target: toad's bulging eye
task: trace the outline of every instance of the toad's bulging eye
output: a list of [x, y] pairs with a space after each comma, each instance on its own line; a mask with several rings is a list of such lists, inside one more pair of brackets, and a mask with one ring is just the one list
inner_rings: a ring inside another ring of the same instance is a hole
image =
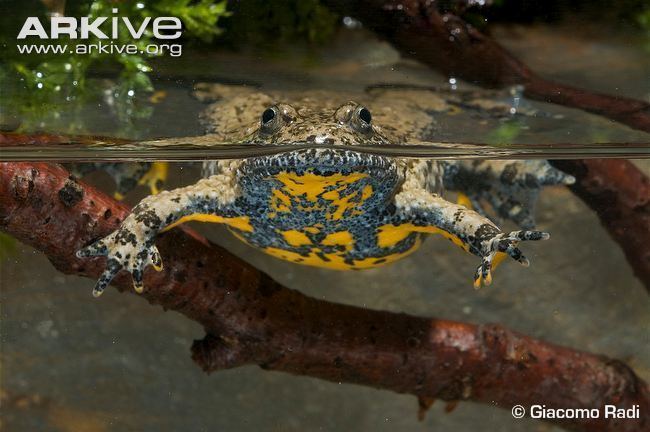
[[272, 135], [279, 131], [283, 126], [292, 124], [298, 117], [298, 113], [291, 105], [280, 103], [267, 108], [261, 115], [259, 132], [264, 135]]
[[366, 123], [369, 124], [371, 123], [372, 117], [370, 112], [367, 108], [363, 107], [359, 110], [358, 114], [360, 119]]
[[279, 130], [282, 126], [283, 122], [282, 118], [282, 114], [278, 106], [273, 106], [266, 109], [262, 114], [260, 124], [260, 132], [268, 135], [273, 134]]
[[369, 110], [359, 104], [354, 111], [350, 119], [350, 125], [357, 131], [364, 134], [370, 134], [373, 132], [373, 128], [371, 124], [372, 116]]
[[350, 101], [337, 109], [333, 117], [341, 124], [346, 124], [356, 132], [368, 135], [373, 133], [373, 128], [371, 124], [372, 116], [370, 112], [367, 108], [352, 101]]
[[272, 108], [268, 108], [263, 112], [261, 120], [262, 124], [267, 124], [273, 120], [276, 116], [276, 111]]

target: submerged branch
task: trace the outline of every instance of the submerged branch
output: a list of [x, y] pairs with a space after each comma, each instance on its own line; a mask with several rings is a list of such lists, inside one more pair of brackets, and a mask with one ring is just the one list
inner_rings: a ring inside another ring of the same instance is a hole
[[[594, 419], [555, 420], [557, 424], [570, 429], [584, 431], [633, 431], [650, 430], [650, 392], [647, 385], [627, 366], [619, 361], [546, 343], [496, 325], [476, 325], [365, 309], [318, 300], [282, 286], [269, 277], [222, 249], [186, 229], [173, 229], [156, 240], [166, 266], [159, 274], [150, 269], [145, 273], [146, 291], [140, 296], [149, 302], [179, 312], [203, 325], [208, 335], [192, 347], [194, 360], [207, 372], [254, 363], [263, 368], [340, 382], [355, 383], [417, 396], [425, 407], [435, 398], [451, 401], [467, 400], [496, 405], [509, 410], [515, 403], [527, 406], [542, 401], [549, 408], [601, 408], [610, 403], [626, 409], [639, 404], [642, 418], [638, 420]], [[74, 251], [114, 230], [130, 210], [96, 189], [69, 178], [67, 171], [58, 165], [39, 163], [1, 163], [0, 168], [0, 229], [45, 253], [56, 268], [65, 273], [97, 278], [104, 266], [103, 259], [81, 260], [74, 257]], [[113, 283], [120, 290], [133, 292], [130, 278], [123, 273]]]
[[650, 291], [650, 178], [632, 163], [628, 161], [607, 159], [587, 159], [585, 160], [574, 160], [550, 161], [554, 166], [563, 171], [576, 177], [576, 183], [568, 187], [589, 206], [599, 217], [600, 221], [614, 239], [621, 247], [636, 276], [645, 284], [646, 288]]

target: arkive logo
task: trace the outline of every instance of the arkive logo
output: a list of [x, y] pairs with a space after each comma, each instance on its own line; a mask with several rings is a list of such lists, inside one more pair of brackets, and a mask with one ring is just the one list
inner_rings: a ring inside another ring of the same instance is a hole
[[[49, 19], [50, 23], [50, 32], [48, 33], [38, 17], [27, 17], [16, 39], [24, 39], [31, 36], [35, 36], [41, 39], [57, 39], [64, 35], [72, 39], [89, 39], [92, 35], [99, 39], [118, 39], [121, 32], [127, 31], [130, 37], [137, 40], [141, 38], [150, 24], [152, 33], [156, 39], [164, 40], [177, 39], [182, 35], [182, 24], [180, 19], [176, 17], [145, 17], [139, 26], [131, 22], [130, 18], [124, 17], [99, 17], [92, 20], [88, 17], [81, 18], [60, 16], [54, 16]], [[119, 9], [113, 8], [112, 12], [117, 13]]]
[[[54, 16], [49, 19], [49, 32], [38, 17], [27, 17], [17, 37], [21, 43], [17, 44], [17, 49], [20, 54], [68, 54], [84, 55], [96, 53], [103, 54], [121, 54], [134, 55], [138, 54], [161, 55], [166, 53], [174, 58], [182, 55], [182, 45], [178, 43], [169, 43], [168, 41], [180, 38], [182, 34], [182, 21], [177, 17], [168, 16], [156, 17], [145, 17], [141, 23], [133, 23], [129, 17], [118, 16], [89, 18], [84, 16], [80, 18], [63, 16]], [[125, 42], [129, 40], [136, 42], [146, 34], [146, 42], [156, 39], [155, 43], [138, 44]], [[50, 43], [36, 42], [32, 39], [57, 41], [61, 43]], [[64, 43], [65, 39], [78, 41], [72, 45]], [[119, 9], [113, 8], [112, 13], [117, 14]]]

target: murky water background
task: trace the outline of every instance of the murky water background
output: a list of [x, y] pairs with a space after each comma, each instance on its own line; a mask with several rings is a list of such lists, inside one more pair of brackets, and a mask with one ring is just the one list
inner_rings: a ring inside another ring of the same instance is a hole
[[[422, 423], [417, 420], [416, 398], [357, 386], [263, 371], [251, 366], [205, 376], [190, 359], [189, 345], [204, 334], [198, 325], [175, 313], [164, 313], [131, 295], [125, 297], [110, 289], [99, 301], [89, 295], [95, 281], [58, 274], [41, 254], [20, 244], [16, 253], [0, 263], [2, 430], [76, 431], [365, 430], [551, 431], [559, 429], [531, 420], [513, 421], [509, 411], [463, 401], [451, 414], [444, 414], [444, 403], [436, 403]], [[220, 226], [196, 225], [197, 230], [285, 284], [314, 297], [371, 308], [480, 323], [496, 322], [534, 337], [626, 361], [644, 380], [650, 379], [650, 300], [642, 284], [635, 278], [618, 245], [609, 238], [595, 214], [563, 186], [545, 190], [537, 212], [538, 228], [553, 234], [550, 241], [524, 245], [532, 263], [529, 269], [508, 262], [496, 271], [493, 285], [477, 292], [470, 285], [477, 258], [461, 253], [440, 238], [430, 237], [418, 252], [388, 267], [360, 272], [335, 272], [298, 266], [269, 257], [236, 240]], [[155, 108], [152, 119], [126, 131], [111, 115], [106, 100], [87, 108], [82, 116], [63, 110], [60, 117], [38, 127], [48, 131], [62, 131], [73, 121], [82, 121], [87, 133], [136, 139], [198, 135], [203, 131], [196, 118], [203, 106], [189, 95], [190, 81], [196, 78], [260, 83], [265, 89], [328, 88], [358, 92], [368, 85], [386, 82], [448, 87], [448, 80], [413, 62], [401, 61], [389, 46], [354, 31], [326, 49], [307, 67], [299, 53], [284, 60], [268, 60], [262, 68], [258, 58], [241, 54], [193, 54], [168, 64], [157, 86], [167, 95]], [[650, 98], [648, 54], [625, 40], [606, 41], [575, 37], [569, 41], [545, 27], [528, 30], [507, 29], [497, 33], [514, 53], [543, 75], [568, 83], [639, 98]], [[499, 129], [514, 123], [517, 134], [512, 142], [524, 145], [559, 143], [636, 143], [634, 156], [641, 157], [650, 136], [588, 113], [539, 103], [527, 102], [552, 115], [495, 122], [462, 114], [441, 124], [437, 141], [503, 144]], [[198, 164], [173, 164], [169, 187], [190, 184], [198, 178]], [[110, 190], [112, 186], [106, 175], [97, 172], [85, 179]], [[56, 149], [42, 149], [34, 158], [67, 158]], [[140, 188], [126, 198], [134, 204], [146, 193]], [[185, 159], [201, 159], [207, 156], [194, 149]], [[636, 160], [640, 167], [650, 173], [648, 160]], [[110, 158], [112, 153], [100, 152], [86, 157]], [[180, 83], [167, 77], [184, 76]]]

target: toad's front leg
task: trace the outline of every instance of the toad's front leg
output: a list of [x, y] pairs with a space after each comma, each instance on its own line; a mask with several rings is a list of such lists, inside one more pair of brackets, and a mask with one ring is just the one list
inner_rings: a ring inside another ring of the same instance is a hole
[[408, 226], [411, 232], [431, 233], [440, 234], [449, 239], [466, 251], [481, 257], [481, 263], [474, 274], [474, 286], [478, 288], [483, 283], [487, 285], [491, 284], [491, 270], [500, 260], [499, 256], [509, 256], [523, 265], [528, 266], [529, 262], [517, 246], [520, 241], [535, 240], [545, 240], [550, 237], [548, 233], [537, 231], [515, 231], [508, 233], [503, 232], [487, 218], [463, 206], [451, 203], [437, 195], [420, 188], [409, 188], [396, 195], [395, 202], [397, 210], [395, 223]]
[[93, 291], [95, 297], [99, 296], [119, 271], [123, 268], [132, 274], [134, 287], [137, 292], [142, 292], [144, 269], [150, 264], [158, 270], [162, 270], [162, 260], [154, 243], [156, 235], [160, 232], [187, 221], [194, 220], [228, 223], [244, 231], [250, 229], [247, 218], [238, 216], [235, 207], [235, 201], [238, 195], [238, 190], [232, 177], [224, 174], [219, 174], [200, 181], [194, 185], [165, 192], [145, 198], [136, 206], [115, 232], [76, 252], [78, 257], [107, 256], [107, 268], [100, 277]]

